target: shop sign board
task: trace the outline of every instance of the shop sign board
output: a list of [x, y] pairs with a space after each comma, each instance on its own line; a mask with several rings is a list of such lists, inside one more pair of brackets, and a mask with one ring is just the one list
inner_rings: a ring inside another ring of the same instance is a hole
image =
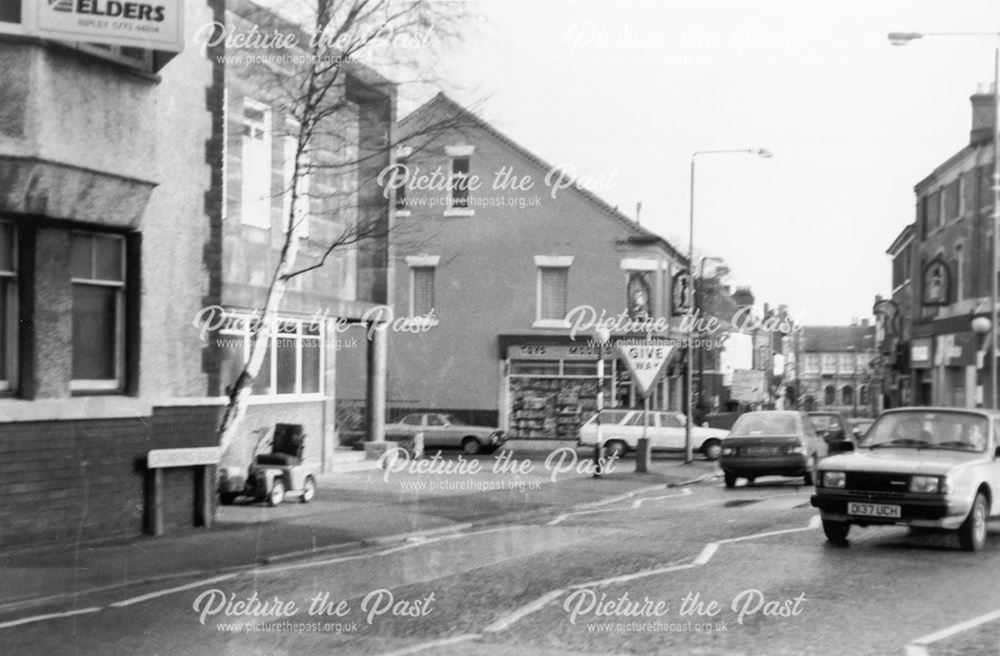
[[648, 397], [653, 385], [659, 377], [674, 348], [671, 344], [649, 340], [645, 342], [636, 342], [618, 345], [619, 355], [626, 363], [636, 386], [636, 390], [642, 399]]
[[183, 14], [184, 0], [23, 0], [22, 22], [27, 32], [39, 37], [65, 41], [79, 41], [98, 44], [174, 52], [183, 51]]

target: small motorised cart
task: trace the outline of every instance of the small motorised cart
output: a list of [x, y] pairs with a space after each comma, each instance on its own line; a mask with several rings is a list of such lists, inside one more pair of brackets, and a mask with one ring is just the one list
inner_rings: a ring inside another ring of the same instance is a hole
[[[308, 503], [316, 494], [316, 484], [312, 466], [303, 464], [302, 457], [305, 438], [300, 424], [276, 424], [273, 433], [267, 431], [255, 447], [253, 461], [246, 470], [240, 467], [221, 467], [219, 475], [219, 490], [220, 502], [224, 505], [230, 505], [239, 497], [250, 497], [257, 501], [266, 501], [272, 506], [277, 506], [287, 498], [297, 498], [303, 503]], [[260, 452], [262, 447], [266, 448], [269, 439], [271, 443], [270, 452]]]

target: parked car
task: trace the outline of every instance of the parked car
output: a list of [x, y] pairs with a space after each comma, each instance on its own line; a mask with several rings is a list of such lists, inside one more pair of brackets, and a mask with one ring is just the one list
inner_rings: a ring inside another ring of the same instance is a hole
[[881, 415], [858, 446], [821, 463], [816, 491], [811, 500], [813, 506], [819, 508], [826, 537], [833, 543], [845, 542], [851, 526], [899, 524], [920, 528], [956, 530], [962, 549], [980, 551], [985, 544], [987, 519], [1000, 515], [1000, 458], [998, 435], [1000, 412], [972, 409], [944, 408], [902, 408], [887, 411]]
[[398, 422], [390, 423], [385, 426], [386, 438], [390, 440], [410, 439], [422, 431], [424, 438], [424, 448], [461, 448], [464, 453], [471, 455], [494, 450], [503, 444], [506, 440], [504, 432], [495, 427], [477, 426], [464, 423], [450, 414], [434, 413], [413, 413], [402, 417]]
[[[683, 451], [686, 447], [686, 415], [675, 412], [614, 409], [607, 409], [600, 413], [602, 435], [607, 457], [623, 457], [628, 451], [636, 449], [648, 418], [647, 434], [652, 451]], [[692, 428], [692, 448], [710, 460], [718, 460], [722, 441], [729, 432], [724, 430], [696, 426]], [[578, 446], [593, 446], [597, 438], [597, 412], [580, 427]]]
[[854, 441], [857, 442], [864, 438], [868, 431], [876, 420], [872, 418], [850, 418], [848, 422]]
[[853, 434], [850, 428], [850, 420], [845, 413], [838, 411], [812, 411], [807, 413], [812, 424], [817, 434], [829, 444], [847, 439], [853, 439]]
[[810, 419], [805, 413], [797, 411], [761, 411], [743, 414], [734, 424], [727, 439], [723, 441], [720, 461], [726, 487], [733, 488], [740, 476], [752, 483], [757, 477], [767, 475], [802, 476], [806, 485], [814, 484], [818, 464], [828, 453], [827, 443], [817, 434]]

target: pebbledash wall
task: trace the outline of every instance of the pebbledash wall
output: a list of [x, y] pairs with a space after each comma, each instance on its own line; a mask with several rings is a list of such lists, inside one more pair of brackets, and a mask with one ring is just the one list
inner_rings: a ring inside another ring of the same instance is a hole
[[[139, 534], [145, 522], [146, 455], [151, 449], [214, 445], [221, 408], [218, 399], [218, 359], [191, 324], [200, 307], [221, 301], [221, 179], [223, 71], [217, 48], [203, 54], [190, 45], [193, 32], [206, 22], [223, 20], [224, 0], [187, 0], [184, 9], [185, 50], [177, 54], [41, 41], [25, 34], [18, 11], [0, 13], [0, 198], [0, 471], [0, 547]], [[194, 520], [194, 469], [165, 469], [164, 528], [190, 526]]]

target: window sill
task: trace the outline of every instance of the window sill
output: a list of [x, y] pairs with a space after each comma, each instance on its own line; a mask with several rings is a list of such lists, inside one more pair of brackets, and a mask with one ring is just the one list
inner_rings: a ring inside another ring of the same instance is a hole
[[289, 403], [307, 403], [321, 401], [325, 401], [327, 397], [321, 393], [310, 393], [308, 394], [282, 394], [260, 395], [252, 395], [248, 397], [247, 404], [251, 406], [258, 405], [271, 405]]
[[565, 320], [553, 319], [540, 319], [533, 322], [532, 328], [555, 329], [569, 328], [569, 324]]
[[443, 211], [443, 216], [447, 218], [459, 218], [463, 217], [466, 218], [475, 216], [475, 210], [467, 208], [451, 208]]

